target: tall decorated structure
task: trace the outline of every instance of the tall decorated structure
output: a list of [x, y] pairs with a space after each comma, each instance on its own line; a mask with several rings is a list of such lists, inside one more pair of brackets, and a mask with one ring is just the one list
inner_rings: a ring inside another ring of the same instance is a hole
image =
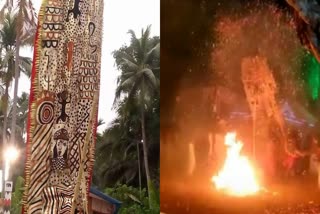
[[39, 213], [88, 213], [88, 195], [93, 167], [98, 105], [101, 59], [103, 7], [103, 0], [43, 0], [39, 15], [38, 31], [36, 35], [29, 110], [27, 143], [26, 183], [23, 204], [23, 213], [34, 214]]

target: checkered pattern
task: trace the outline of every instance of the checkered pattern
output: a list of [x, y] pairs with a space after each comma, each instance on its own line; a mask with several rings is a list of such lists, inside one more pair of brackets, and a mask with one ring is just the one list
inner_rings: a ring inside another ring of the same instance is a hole
[[62, 170], [66, 168], [66, 162], [64, 158], [63, 157], [60, 157], [52, 159], [52, 164], [53, 170]]

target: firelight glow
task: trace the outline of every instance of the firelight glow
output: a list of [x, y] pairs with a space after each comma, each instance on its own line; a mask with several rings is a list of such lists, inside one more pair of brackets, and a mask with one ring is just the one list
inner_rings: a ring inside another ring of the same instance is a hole
[[236, 133], [228, 133], [225, 137], [225, 144], [228, 148], [227, 149], [227, 154], [226, 159], [224, 165], [222, 169], [217, 176], [213, 176], [212, 179], [217, 189], [218, 190], [222, 190], [231, 195], [236, 196], [244, 196], [251, 195], [257, 193], [260, 189], [258, 182], [255, 175], [254, 169], [250, 163], [247, 157], [240, 155], [241, 150], [243, 146], [241, 142], [236, 140]]

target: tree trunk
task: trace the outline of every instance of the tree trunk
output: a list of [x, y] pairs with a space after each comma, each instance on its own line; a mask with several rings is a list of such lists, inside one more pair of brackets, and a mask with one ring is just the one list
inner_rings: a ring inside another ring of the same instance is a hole
[[148, 152], [146, 135], [145, 130], [145, 115], [144, 106], [142, 103], [141, 112], [141, 123], [142, 133], [143, 143], [142, 141], [143, 147], [144, 163], [146, 175], [147, 181], [148, 191], [149, 207], [152, 208], [152, 190], [151, 192], [152, 186], [152, 182], [151, 180], [149, 167], [148, 160]]
[[19, 78], [20, 74], [20, 70], [19, 63], [20, 65], [19, 58], [20, 43], [18, 38], [16, 44], [15, 63], [15, 75], [14, 92], [13, 105], [12, 114], [11, 133], [11, 138], [10, 142], [11, 144], [15, 144], [16, 124], [17, 112], [17, 108], [18, 90]]
[[8, 106], [8, 97], [9, 97], [8, 93], [9, 89], [9, 85], [6, 85], [5, 88], [5, 93], [3, 99], [3, 103], [4, 107], [3, 110], [4, 118], [2, 138], [3, 144], [3, 149], [5, 148], [7, 141], [6, 134], [7, 136], [7, 128], [8, 118], [7, 114]]
[[[7, 143], [7, 128], [8, 118], [7, 114], [8, 104], [8, 97], [9, 97], [8, 93], [9, 89], [9, 85], [6, 84], [5, 89], [5, 93], [3, 99], [3, 103], [4, 107], [3, 110], [4, 118], [2, 138], [3, 143], [2, 144], [2, 150], [3, 152], [6, 147]], [[5, 169], [5, 160], [2, 156], [0, 159], [2, 160], [1, 163], [2, 170], [3, 169]], [[1, 182], [2, 183], [3, 183], [5, 179], [5, 174], [3, 170], [3, 176]], [[1, 196], [4, 197], [4, 192], [3, 190]], [[4, 186], [2, 184], [2, 190]]]
[[140, 142], [137, 143], [137, 148], [138, 162], [138, 166], [139, 172], [138, 170], [139, 180], [139, 189], [140, 193], [139, 193], [140, 195], [139, 200], [142, 200], [141, 193], [141, 185], [142, 187], [141, 183], [142, 185], [141, 178], [141, 168], [140, 157], [140, 153], [139, 144]]

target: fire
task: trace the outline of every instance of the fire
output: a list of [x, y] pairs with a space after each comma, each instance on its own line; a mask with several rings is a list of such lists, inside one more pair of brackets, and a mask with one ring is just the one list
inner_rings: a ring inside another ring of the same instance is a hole
[[240, 155], [241, 150], [243, 146], [241, 142], [236, 140], [236, 133], [228, 133], [225, 137], [225, 144], [228, 148], [227, 149], [227, 156], [224, 165], [222, 169], [218, 174], [218, 175], [213, 177], [212, 180], [214, 182], [217, 189], [226, 191], [228, 194], [236, 196], [243, 196], [250, 195], [254, 194], [258, 192], [260, 188], [257, 180], [255, 174], [253, 166], [251, 165], [247, 157]]

